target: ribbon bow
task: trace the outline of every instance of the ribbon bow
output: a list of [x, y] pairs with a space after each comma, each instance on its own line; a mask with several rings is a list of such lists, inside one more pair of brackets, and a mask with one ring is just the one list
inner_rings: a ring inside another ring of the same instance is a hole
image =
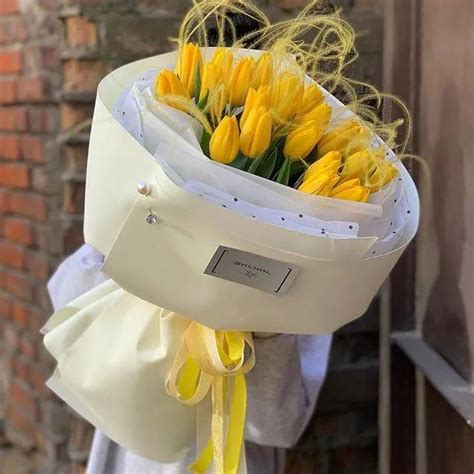
[[[206, 447], [189, 469], [197, 474], [204, 474], [214, 458], [217, 474], [235, 474], [238, 470], [243, 442], [247, 396], [245, 379], [244, 375], [253, 368], [255, 361], [253, 341], [251, 333], [235, 331], [215, 331], [193, 321], [184, 332], [182, 344], [176, 356], [166, 383], [167, 393], [185, 404], [194, 405], [202, 401], [210, 390], [212, 394], [212, 408], [211, 437]], [[226, 413], [230, 416], [227, 428], [224, 421]]]

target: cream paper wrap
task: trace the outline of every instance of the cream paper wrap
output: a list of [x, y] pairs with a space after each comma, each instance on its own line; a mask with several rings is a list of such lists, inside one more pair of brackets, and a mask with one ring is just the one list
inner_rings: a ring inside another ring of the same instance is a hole
[[[45, 345], [57, 361], [56, 370], [48, 386], [79, 413], [115, 441], [141, 456], [161, 462], [180, 460], [196, 439], [196, 426], [202, 412], [201, 427], [209, 425], [209, 406], [189, 407], [165, 394], [165, 381], [189, 321], [176, 314], [182, 314], [212, 328], [291, 333], [327, 333], [361, 315], [415, 233], [418, 223], [418, 197], [413, 182], [402, 165], [397, 163], [412, 213], [394, 251], [371, 258], [366, 257], [378, 238], [369, 231], [380, 224], [376, 219], [390, 219], [390, 212], [380, 204], [363, 204], [305, 195], [293, 189], [215, 163], [205, 157], [185, 138], [189, 129], [176, 130], [166, 121], [154, 120], [160, 139], [160, 151], [168, 150], [170, 155], [156, 159], [118, 123], [112, 112], [113, 105], [141, 72], [154, 68], [170, 67], [175, 62], [175, 52], [126, 65], [108, 76], [99, 85], [92, 129], [87, 172], [85, 226], [85, 240], [106, 256], [104, 270], [113, 280], [100, 285], [56, 313], [45, 326]], [[204, 199], [178, 185], [170, 176], [178, 172], [193, 180], [234, 195], [255, 205], [290, 212], [299, 212], [322, 219], [352, 222], [366, 228], [365, 237], [334, 238], [304, 234], [253, 219]], [[202, 274], [220, 244], [300, 266], [300, 272], [286, 295], [279, 296]], [[152, 189], [150, 196], [138, 195], [136, 185], [143, 180], [147, 181]], [[148, 225], [144, 219], [151, 210], [161, 219], [157, 225]], [[327, 99], [334, 108], [343, 106], [329, 95]], [[257, 51], [239, 51], [240, 55], [259, 55]], [[205, 441], [208, 434], [200, 431]]]
[[[57, 361], [57, 367], [47, 386], [92, 424], [116, 442], [141, 456], [161, 462], [174, 462], [185, 456], [190, 447], [196, 444], [197, 408], [188, 406], [172, 398], [166, 393], [164, 381], [169, 372], [182, 340], [183, 333], [189, 324], [188, 320], [129, 294], [112, 281], [108, 280], [70, 303], [51, 318], [43, 329], [45, 346]], [[210, 411], [202, 410], [205, 419], [210, 420]]]
[[[359, 203], [309, 195], [209, 160], [179, 133], [164, 121], [156, 120], [160, 142], [158, 153], [168, 150], [169, 156], [157, 160], [121, 126], [111, 112], [119, 97], [145, 70], [172, 67], [177, 53], [169, 53], [126, 65], [107, 76], [99, 85], [90, 143], [86, 186], [85, 237], [87, 242], [106, 256], [104, 271], [127, 291], [145, 300], [174, 311], [212, 328], [291, 333], [324, 333], [331, 332], [363, 314], [377, 291], [416, 232], [419, 212], [418, 196], [413, 181], [401, 163], [397, 164], [411, 210], [411, 216], [394, 250], [371, 258], [369, 251], [378, 239], [374, 234], [361, 237], [333, 238], [296, 232], [250, 218], [205, 200], [177, 185], [166, 171], [166, 165], [174, 172], [181, 166], [186, 177], [232, 194], [257, 205], [305, 214], [323, 219], [356, 222], [370, 230], [370, 223], [389, 219], [382, 205]], [[278, 296], [204, 274], [205, 269], [220, 244], [299, 266], [300, 271], [287, 294]], [[340, 117], [349, 117], [353, 114], [331, 95], [326, 94], [326, 100]], [[148, 182], [152, 190], [149, 196], [140, 196], [135, 189], [140, 181]], [[151, 209], [161, 219], [158, 225], [148, 225], [144, 220]], [[236, 56], [259, 55], [260, 51], [238, 50]], [[136, 118], [147, 121], [147, 116]]]

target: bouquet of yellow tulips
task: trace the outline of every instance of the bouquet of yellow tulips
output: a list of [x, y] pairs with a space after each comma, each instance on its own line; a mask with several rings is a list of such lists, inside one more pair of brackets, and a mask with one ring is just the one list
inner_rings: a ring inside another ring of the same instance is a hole
[[[396, 142], [400, 120], [384, 124], [378, 114], [385, 98], [372, 87], [347, 79], [342, 70], [355, 58], [353, 29], [337, 15], [315, 15], [312, 2], [297, 18], [273, 24], [250, 2], [231, 0], [208, 0], [195, 3], [184, 19], [178, 37], [178, 50], [128, 64], [107, 75], [98, 87], [88, 159], [84, 234], [86, 242], [106, 256], [102, 272], [112, 277], [54, 314], [45, 328], [45, 345], [57, 361], [57, 369], [48, 383], [51, 389], [113, 440], [144, 457], [167, 463], [183, 458], [197, 438], [207, 437], [191, 471], [204, 474], [213, 462], [217, 474], [245, 473], [243, 444], [246, 401], [245, 376], [256, 362], [252, 332], [326, 334], [361, 316], [417, 231], [419, 212], [417, 189], [402, 162], [405, 144]], [[226, 13], [246, 13], [262, 25], [239, 39]], [[207, 39], [209, 22], [216, 34], [212, 47]]]
[[202, 122], [204, 130], [201, 142], [202, 151], [213, 160], [300, 190], [306, 193], [368, 203], [370, 195], [385, 187], [397, 174], [396, 168], [387, 160], [385, 146], [374, 148], [371, 144], [373, 132], [359, 120], [334, 117], [332, 109], [325, 100], [326, 92], [316, 83], [306, 80], [303, 71], [294, 64], [282, 69], [275, 52], [263, 52], [257, 60], [248, 56], [234, 62], [232, 48], [219, 47], [209, 60], [205, 60], [199, 46], [192, 43], [183, 44], [178, 54], [175, 70], [163, 70], [157, 75], [155, 89], [156, 99], [190, 114]]

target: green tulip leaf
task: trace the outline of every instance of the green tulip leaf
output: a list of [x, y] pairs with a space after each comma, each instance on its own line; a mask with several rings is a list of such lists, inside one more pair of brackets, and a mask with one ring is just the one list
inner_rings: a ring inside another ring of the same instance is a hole
[[209, 95], [209, 91], [207, 91], [204, 97], [197, 103], [197, 107], [201, 110], [204, 111], [207, 105]]
[[248, 161], [248, 157], [239, 152], [237, 156], [230, 165], [230, 166], [241, 170], [245, 169], [246, 166]]
[[275, 167], [276, 159], [277, 161], [278, 149], [274, 148], [269, 154], [265, 156], [260, 165], [256, 170], [255, 174], [263, 177], [269, 179], [271, 176]]
[[285, 159], [276, 177], [275, 181], [279, 183], [287, 186], [289, 182], [290, 174], [291, 162], [289, 159]]
[[211, 134], [205, 130], [203, 130], [203, 133], [200, 144], [203, 152], [206, 156], [210, 157], [209, 145], [211, 137]]
[[252, 174], [256, 174], [256, 171], [259, 166], [264, 158], [265, 155], [263, 154], [258, 157], [252, 160], [252, 161], [247, 171]]
[[193, 88], [193, 92], [196, 102], [200, 101], [199, 100], [202, 85], [201, 80], [201, 72], [200, 67], [198, 62], [195, 67], [194, 81]]

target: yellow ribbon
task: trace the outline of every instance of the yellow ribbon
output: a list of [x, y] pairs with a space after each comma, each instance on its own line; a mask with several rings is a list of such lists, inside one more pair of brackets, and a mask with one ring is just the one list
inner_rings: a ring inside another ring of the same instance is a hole
[[[212, 396], [211, 438], [198, 458], [188, 469], [197, 474], [204, 474], [214, 459], [217, 474], [237, 474], [243, 442], [247, 396], [245, 379], [244, 375], [252, 369], [255, 362], [254, 348], [251, 333], [235, 331], [215, 331], [193, 321], [184, 333], [182, 344], [176, 356], [166, 383], [167, 393], [185, 404], [194, 405], [204, 400], [210, 389]], [[226, 413], [229, 418], [227, 429], [224, 422]]]

